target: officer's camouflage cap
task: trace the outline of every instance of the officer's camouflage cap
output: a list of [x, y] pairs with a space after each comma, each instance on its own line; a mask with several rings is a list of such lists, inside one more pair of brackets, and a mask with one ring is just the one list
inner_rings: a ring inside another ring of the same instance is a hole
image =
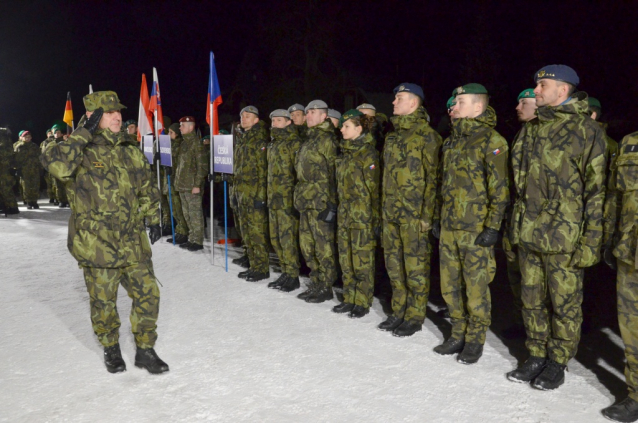
[[453, 95], [456, 96], [466, 94], [488, 94], [487, 89], [483, 85], [476, 83], [471, 83], [458, 87], [453, 91]]
[[288, 119], [292, 118], [290, 116], [290, 114], [287, 110], [283, 109], [277, 109], [270, 113], [270, 119], [272, 119], [274, 117], [283, 117]]
[[357, 110], [368, 109], [377, 111], [376, 110], [376, 109], [372, 104], [366, 103], [364, 103], [356, 107]]
[[342, 118], [341, 117], [341, 113], [336, 110], [332, 109], [328, 109], [328, 114], [327, 112], [328, 117], [338, 119]]
[[312, 109], [328, 109], [328, 104], [323, 101], [318, 99], [310, 102], [305, 109], [305, 113]]
[[535, 98], [534, 89], [530, 88], [529, 88], [527, 89], [526, 89], [519, 94], [517, 100], [519, 101], [524, 98]]
[[364, 114], [358, 110], [354, 109], [351, 109], [344, 113], [339, 119], [339, 127], [342, 127], [343, 123], [347, 122], [346, 121], [355, 117], [363, 116]]
[[254, 106], [250, 105], [245, 107], [240, 111], [240, 117], [245, 112], [247, 112], [252, 113], [258, 116], [259, 116], [259, 112], [257, 108]]
[[572, 84], [572, 85], [577, 86], [579, 83], [579, 78], [575, 70], [568, 66], [559, 64], [557, 65], [549, 65], [542, 68], [534, 75], [534, 80], [537, 84], [540, 79], [551, 79]]
[[113, 91], [98, 91], [84, 96], [83, 102], [87, 112], [92, 112], [101, 107], [106, 112], [118, 111], [127, 108], [121, 104], [117, 94]]
[[291, 113], [295, 111], [300, 111], [305, 112], [305, 108], [303, 105], [296, 103], [298, 104], [294, 104], [288, 108], [287, 112]]

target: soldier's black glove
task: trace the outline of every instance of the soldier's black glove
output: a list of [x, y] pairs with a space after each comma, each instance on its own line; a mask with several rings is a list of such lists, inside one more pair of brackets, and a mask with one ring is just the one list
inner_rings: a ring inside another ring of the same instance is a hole
[[153, 244], [161, 238], [161, 229], [159, 224], [154, 224], [156, 225], [150, 225], [149, 228], [149, 236], [151, 244]]
[[485, 228], [478, 236], [475, 241], [475, 245], [478, 245], [484, 247], [489, 247], [493, 246], [497, 243], [498, 237], [498, 231], [491, 228]]
[[267, 205], [266, 201], [254, 200], [254, 208], [258, 210], [265, 209]]
[[333, 205], [329, 204], [327, 208], [319, 213], [318, 216], [318, 220], [320, 220], [326, 223], [335, 223], [337, 214], [337, 208]]
[[431, 231], [433, 237], [437, 239], [440, 239], [441, 232], [441, 228], [440, 221], [434, 221]]
[[83, 127], [87, 130], [93, 135], [98, 128], [100, 122], [103, 115], [103, 108], [101, 107], [97, 109], [93, 112], [93, 113], [86, 121]]
[[608, 266], [613, 270], [617, 270], [617, 265], [616, 258], [613, 254], [613, 249], [614, 249], [612, 240], [611, 240], [604, 245], [603, 246], [603, 252], [602, 250], [603, 259]]

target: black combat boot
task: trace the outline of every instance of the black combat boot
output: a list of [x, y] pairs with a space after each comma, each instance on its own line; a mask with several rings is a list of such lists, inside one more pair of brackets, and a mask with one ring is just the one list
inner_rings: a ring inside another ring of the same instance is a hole
[[310, 282], [307, 286], [305, 291], [304, 291], [297, 295], [297, 298], [304, 300], [308, 297], [314, 294], [314, 293], [317, 289], [317, 287], [315, 283], [314, 282]]
[[248, 257], [246, 256], [244, 260], [242, 260], [239, 264], [239, 266], [246, 269], [250, 268], [250, 261]]
[[345, 302], [341, 302], [341, 303], [337, 305], [332, 308], [332, 312], [340, 314], [343, 313], [347, 313], [351, 311], [354, 307], [354, 304], [347, 303]]
[[50, 204], [54, 204], [56, 201], [55, 199], [51, 198], [50, 197], [49, 202]]
[[144, 349], [138, 347], [135, 358], [135, 366], [141, 368], [147, 369], [150, 373], [155, 374], [160, 374], [169, 371], [169, 366], [165, 362], [160, 359], [156, 353], [153, 348]]
[[483, 344], [475, 343], [466, 343], [461, 353], [458, 355], [457, 360], [459, 363], [466, 364], [473, 364], [477, 362], [482, 355], [483, 351]]
[[248, 270], [240, 272], [238, 275], [238, 277], [242, 279], [246, 279], [249, 275], [253, 273], [253, 271], [252, 269], [248, 269]]
[[360, 318], [368, 314], [369, 312], [369, 308], [357, 305], [355, 305], [349, 314], [350, 319], [351, 318]]
[[507, 378], [511, 381], [521, 383], [529, 383], [543, 372], [544, 369], [547, 365], [547, 359], [543, 357], [530, 356], [525, 363], [520, 366], [516, 369], [507, 373]]
[[247, 255], [243, 255], [239, 257], [234, 259], [231, 261], [233, 264], [240, 265], [240, 263], [246, 260], [248, 260], [248, 256]]
[[164, 236], [171, 235], [172, 237], [172, 228], [170, 224], [168, 225], [162, 225], [161, 230], [161, 235]]
[[269, 288], [274, 289], [278, 289], [285, 283], [289, 276], [285, 273], [282, 273], [275, 281], [271, 282], [266, 286]]
[[6, 215], [19, 214], [20, 212], [18, 207], [8, 207], [5, 209], [5, 213]]
[[196, 251], [203, 250], [203, 245], [195, 243], [191, 243], [189, 247], [187, 247], [187, 250], [190, 251]]
[[532, 387], [541, 390], [552, 390], [556, 389], [564, 383], [566, 366], [558, 363], [550, 359], [547, 363], [547, 365], [540, 374], [536, 377], [532, 383]]
[[186, 242], [179, 245], [179, 247], [183, 249], [188, 249], [192, 243], [189, 241]]
[[408, 337], [413, 335], [417, 332], [422, 330], [422, 324], [417, 322], [402, 321], [404, 322], [393, 330], [393, 335], [399, 337]]
[[[188, 237], [185, 235], [176, 233], [175, 236], [175, 244], [178, 245], [188, 242]], [[172, 233], [166, 240], [167, 243], [172, 243], [173, 241]]]
[[254, 271], [244, 279], [248, 282], [255, 282], [270, 278], [270, 272], [268, 271], [262, 272]]
[[32, 204], [30, 203], [27, 204], [27, 209], [30, 210], [34, 209], [33, 208]]
[[613, 421], [625, 423], [629, 423], [634, 422], [638, 420], [638, 402], [628, 397], [622, 401], [606, 408], [602, 410], [602, 414], [608, 419]]
[[61, 203], [56, 199], [53, 204], [57, 206], [58, 205]]
[[37, 201], [32, 202], [31, 204], [34, 210], [35, 209], [39, 209], [39, 203], [38, 205]]
[[385, 321], [378, 325], [378, 329], [385, 331], [393, 331], [403, 323], [403, 319], [401, 318], [396, 317], [393, 315], [389, 315]]
[[450, 336], [445, 342], [441, 344], [434, 348], [434, 352], [441, 355], [449, 355], [454, 354], [463, 350], [465, 345], [465, 339], [457, 339]]
[[120, 348], [119, 343], [112, 346], [104, 348], [104, 361], [108, 372], [113, 373], [117, 373], [122, 372], [126, 370], [126, 365], [122, 357]]
[[321, 303], [331, 299], [334, 297], [333, 292], [331, 287], [324, 287], [317, 290], [312, 294], [308, 296], [305, 300], [308, 303]]
[[283, 292], [290, 292], [300, 288], [300, 282], [298, 277], [294, 277], [289, 276], [288, 278], [278, 289], [282, 291]]

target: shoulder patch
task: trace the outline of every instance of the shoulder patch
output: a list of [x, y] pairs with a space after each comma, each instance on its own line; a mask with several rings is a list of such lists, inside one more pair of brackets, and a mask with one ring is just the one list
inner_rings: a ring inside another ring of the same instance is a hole
[[373, 170], [377, 167], [373, 164], [368, 167], [372, 170]]
[[625, 146], [624, 151], [624, 153], [629, 153], [638, 152], [638, 145], [634, 144], [635, 145], [629, 145]]
[[502, 153], [503, 151], [504, 150], [498, 148], [496, 149], [491, 153], [496, 156]]

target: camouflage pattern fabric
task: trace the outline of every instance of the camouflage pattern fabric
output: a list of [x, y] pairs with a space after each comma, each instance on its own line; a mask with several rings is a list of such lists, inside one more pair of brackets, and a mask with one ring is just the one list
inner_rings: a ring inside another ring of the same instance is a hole
[[21, 170], [21, 181], [23, 197], [26, 202], [38, 202], [40, 191], [40, 172], [42, 168], [39, 162], [40, 150], [32, 141], [26, 142], [21, 142], [15, 146], [16, 167]]
[[[427, 113], [422, 106], [409, 115], [392, 117], [393, 131], [386, 136], [383, 152], [382, 210], [383, 222], [382, 244], [384, 249], [385, 261], [393, 292], [392, 297], [393, 316], [417, 323], [424, 321], [430, 286], [430, 262], [431, 246], [428, 238], [428, 234], [434, 220], [437, 185], [437, 178], [441, 137], [429, 126]], [[426, 231], [422, 233], [421, 220], [425, 223]]]
[[271, 128], [271, 141], [268, 145], [267, 151], [268, 173], [268, 197], [270, 240], [279, 260], [283, 272], [293, 277], [298, 277], [300, 268], [298, 239], [299, 233], [299, 219], [298, 214], [294, 208], [294, 189], [297, 179], [294, 167], [296, 156], [301, 144], [301, 140], [295, 127], [291, 124], [284, 128]]
[[[514, 185], [517, 194], [510, 224], [510, 243], [518, 246], [519, 260], [523, 279], [522, 286], [523, 318], [528, 334], [527, 346], [532, 356], [548, 356], [559, 363], [564, 364], [575, 355], [580, 335], [583, 274], [582, 269], [593, 265], [598, 261], [603, 232], [603, 205], [606, 162], [604, 132], [588, 115], [587, 94], [580, 91], [564, 105], [540, 107], [537, 111], [538, 118], [522, 128], [511, 151]], [[548, 298], [553, 306], [549, 310], [545, 302]]]
[[202, 197], [201, 193], [197, 194], [193, 194], [189, 191], [179, 191], [180, 202], [182, 207], [182, 213], [185, 219], [188, 230], [181, 234], [188, 235], [188, 241], [196, 244], [203, 245], [204, 235], [204, 222], [202, 206]]
[[346, 303], [354, 304], [369, 308], [372, 304], [374, 285], [376, 241], [374, 231], [380, 228], [381, 221], [380, 216], [379, 179], [380, 181], [379, 156], [373, 134], [367, 133], [354, 140], [341, 140], [342, 155], [336, 159], [336, 174], [339, 202], [337, 217], [338, 221], [337, 239], [343, 284], [344, 299]]
[[374, 121], [373, 126], [371, 132], [375, 140], [375, 145], [377, 150], [381, 153], [383, 149], [386, 134], [388, 133], [389, 121], [387, 116], [383, 113], [377, 112], [374, 117]]
[[[625, 347], [625, 354], [626, 360], [624, 372], [629, 393], [629, 397], [638, 402], [638, 292], [635, 287], [638, 285], [638, 272], [635, 264], [628, 264], [622, 261], [618, 261], [617, 286], [618, 320], [621, 334]], [[636, 238], [634, 233], [634, 243]]]
[[[57, 199], [57, 193], [55, 181], [55, 178], [52, 177], [49, 172], [45, 171], [45, 175], [44, 176], [47, 187], [47, 194], [49, 199]], [[51, 143], [55, 141], [55, 138], [52, 136], [45, 140], [40, 144], [41, 153], [44, 153], [44, 151]]]
[[[67, 192], [66, 185], [63, 181], [58, 178], [54, 178], [55, 190], [57, 194], [56, 197], [61, 203], [69, 203], [70, 201]], [[54, 139], [54, 143], [57, 144], [64, 142], [63, 136]]]
[[267, 209], [256, 209], [253, 207], [244, 207], [240, 206], [239, 210], [240, 220], [241, 232], [244, 237], [243, 240], [249, 260], [250, 268], [257, 272], [266, 272], [269, 270], [268, 241], [268, 213]]
[[330, 224], [318, 219], [319, 210], [308, 209], [300, 212], [299, 244], [305, 260], [311, 270], [310, 275], [311, 285], [320, 288], [331, 288], [337, 278], [338, 271], [335, 256], [336, 251], [335, 244], [335, 224]]
[[[181, 145], [183, 139], [181, 135], [171, 141], [171, 150], [172, 160], [171, 177], [170, 175], [171, 182], [170, 186], [171, 190], [172, 210], [173, 216], [176, 222], [175, 233], [186, 235], [188, 234], [188, 227], [183, 212], [180, 196], [175, 184], [176, 170], [179, 163], [179, 157]], [[162, 193], [161, 198], [162, 210], [167, 210], [168, 212], [162, 213], [162, 224], [170, 227], [171, 225], [168, 186], [168, 175], [164, 166], [160, 169], [162, 180]]]
[[466, 342], [484, 344], [486, 334], [491, 322], [491, 300], [489, 286], [495, 275], [496, 267], [493, 247], [484, 247], [473, 244], [481, 231], [450, 230], [442, 227], [439, 246], [440, 254], [441, 292], [449, 310], [452, 326], [451, 336], [456, 339], [465, 339]]
[[180, 145], [179, 158], [176, 170], [173, 175], [175, 179], [175, 188], [180, 192], [191, 192], [193, 188], [198, 188], [203, 189], [209, 170], [209, 163], [206, 159], [206, 150], [195, 132], [182, 135], [183, 140]]
[[119, 328], [121, 324], [116, 305], [118, 289], [120, 282], [133, 302], [130, 315], [131, 328], [135, 338], [136, 345], [141, 348], [152, 348], [157, 340], [156, 325], [159, 310], [160, 294], [150, 261], [120, 268], [97, 268], [83, 267], [85, 281], [90, 299], [91, 319], [94, 331], [102, 345], [106, 347], [119, 343]]
[[150, 225], [159, 223], [159, 192], [151, 182], [150, 168], [146, 158], [137, 145], [131, 144], [124, 133], [115, 134], [108, 129], [98, 129], [93, 136], [85, 128], [79, 128], [65, 141], [49, 146], [41, 156], [41, 163], [54, 177], [65, 182], [73, 198], [72, 214], [69, 222], [68, 249], [81, 267], [114, 268], [127, 267], [137, 263], [145, 263], [151, 259], [151, 251], [144, 225], [145, 220]]
[[0, 127], [0, 205], [3, 205], [8, 208], [17, 208], [18, 205], [13, 192], [13, 188], [15, 181], [14, 177], [10, 173], [10, 169], [14, 167], [15, 163], [15, 157], [11, 139], [8, 130]]
[[302, 142], [302, 143], [308, 140], [308, 128], [306, 123], [305, 122], [301, 125], [296, 125], [292, 122], [290, 126], [293, 126], [296, 130]]

